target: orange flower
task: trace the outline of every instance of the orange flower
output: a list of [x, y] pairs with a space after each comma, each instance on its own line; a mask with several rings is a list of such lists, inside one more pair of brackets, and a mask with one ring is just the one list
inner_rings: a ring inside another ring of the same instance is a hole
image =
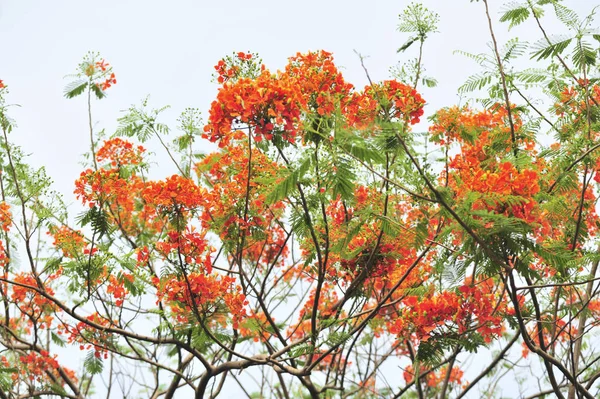
[[9, 231], [10, 227], [12, 224], [12, 215], [10, 209], [10, 205], [5, 202], [0, 202], [0, 227], [5, 231]]
[[134, 147], [133, 143], [130, 142], [117, 137], [109, 140], [105, 141], [102, 147], [100, 147], [96, 153], [96, 158], [98, 162], [102, 162], [106, 160], [110, 161], [112, 166], [135, 165], [142, 163], [142, 155], [146, 150], [141, 146]]
[[52, 227], [48, 234], [52, 235], [54, 239], [53, 245], [59, 249], [62, 250], [63, 256], [70, 258], [76, 258], [82, 255], [86, 245], [85, 239], [83, 235], [80, 231], [71, 229], [66, 226], [59, 227]]

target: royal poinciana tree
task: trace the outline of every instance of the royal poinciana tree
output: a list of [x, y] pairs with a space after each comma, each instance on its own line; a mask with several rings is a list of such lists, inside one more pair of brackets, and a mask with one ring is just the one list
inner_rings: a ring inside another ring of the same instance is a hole
[[[86, 56], [66, 90], [66, 98], [85, 97], [89, 108], [89, 164], [76, 181], [74, 194], [86, 211], [74, 216], [50, 190], [49, 177], [27, 165], [21, 150], [11, 142], [12, 126], [7, 85], [0, 80], [1, 167], [0, 240], [0, 398], [57, 397], [149, 397], [400, 398], [498, 397], [507, 380], [513, 384], [512, 396], [590, 398], [599, 396], [600, 356], [596, 343], [600, 318], [597, 196], [600, 188], [600, 87], [597, 83], [598, 40], [590, 17], [581, 19], [558, 1], [541, 0], [510, 4], [500, 19], [511, 26], [523, 23], [539, 29], [541, 40], [531, 47], [512, 39], [503, 48], [496, 40], [486, 0], [478, 4], [489, 24], [490, 53], [472, 56], [484, 69], [461, 87], [462, 92], [477, 90], [483, 101], [431, 111], [429, 132], [417, 135], [412, 128], [424, 115], [426, 103], [417, 89], [436, 85], [423, 68], [425, 40], [436, 31], [437, 15], [413, 3], [400, 15], [400, 30], [410, 36], [399, 52], [419, 51], [416, 59], [392, 70], [397, 80], [372, 81], [362, 90], [347, 82], [327, 51], [293, 55], [283, 71], [270, 72], [253, 53], [238, 53], [218, 61], [215, 78], [220, 87], [203, 123], [197, 110], [187, 109], [179, 120], [179, 133], [160, 122], [160, 111], [134, 106], [121, 119], [113, 136], [100, 138], [93, 128], [92, 107], [117, 82], [111, 66], [94, 53]], [[148, 177], [154, 164], [143, 146], [155, 139], [179, 173], [155, 180]], [[571, 35], [555, 38], [544, 31], [543, 13], [555, 14]], [[515, 59], [530, 59], [534, 68], [518, 71], [511, 66]], [[202, 142], [214, 143], [212, 153], [199, 153]]]

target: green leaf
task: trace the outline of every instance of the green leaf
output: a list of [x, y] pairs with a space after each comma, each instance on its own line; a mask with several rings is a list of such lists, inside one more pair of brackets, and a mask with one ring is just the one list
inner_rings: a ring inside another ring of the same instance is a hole
[[98, 99], [102, 99], [102, 98], [106, 97], [106, 95], [104, 91], [97, 85], [96, 84], [92, 84], [90, 87]]
[[6, 368], [0, 367], [0, 389], [1, 389], [5, 392], [9, 392], [13, 386], [13, 381], [10, 374], [14, 373], [18, 373], [20, 371], [16, 368], [12, 367]]
[[333, 187], [333, 195], [335, 199], [338, 195], [344, 200], [351, 200], [354, 196], [355, 187], [354, 182], [356, 180], [356, 176], [352, 168], [351, 162], [343, 157], [337, 157], [335, 164], [336, 170], [330, 174], [330, 183]]
[[470, 76], [464, 84], [459, 87], [458, 91], [462, 94], [472, 92], [476, 90], [480, 90], [489, 85], [492, 81], [492, 76], [488, 71], [483, 73]]
[[156, 122], [159, 114], [170, 107], [166, 106], [149, 111], [147, 110], [149, 98], [143, 100], [141, 107], [131, 106], [126, 114], [118, 119], [119, 126], [115, 134], [117, 136], [136, 137], [142, 142], [146, 142], [155, 133], [165, 135], [169, 133], [169, 128], [164, 124]]
[[421, 248], [424, 246], [429, 235], [429, 224], [427, 219], [422, 219], [417, 225], [415, 231], [415, 245], [417, 248]]
[[551, 38], [551, 42], [549, 45], [543, 38], [539, 41], [533, 46], [534, 50], [531, 59], [535, 59], [538, 61], [552, 57], [556, 55], [559, 55], [568, 47], [572, 40], [572, 38], [565, 36], [559, 36]]
[[268, 204], [272, 204], [289, 196], [297, 189], [297, 185], [299, 181], [309, 169], [311, 162], [310, 158], [306, 158], [299, 166], [296, 170], [286, 170], [287, 175], [280, 183], [274, 186], [272, 190], [267, 196], [266, 201]]
[[586, 42], [581, 40], [576, 45], [572, 55], [572, 59], [575, 66], [579, 69], [584, 69], [582, 68], [596, 65], [596, 51]]
[[[338, 240], [338, 241], [332, 248], [332, 250], [341, 253], [343, 259], [350, 259], [356, 255], [353, 254], [349, 257], [346, 256], [349, 243], [351, 242], [353, 238], [357, 236], [363, 229], [364, 225], [362, 221], [358, 221], [360, 222], [354, 224], [347, 232], [346, 236], [342, 239]], [[357, 248], [356, 251], [359, 252], [363, 249], [361, 248]]]
[[191, 342], [193, 347], [203, 352], [209, 349], [214, 343], [208, 334], [200, 327], [193, 329], [191, 337]]
[[108, 219], [103, 211], [99, 207], [95, 206], [77, 217], [77, 222], [83, 227], [90, 224], [95, 234], [98, 234], [98, 239], [102, 238], [102, 236], [109, 233], [111, 229]]
[[440, 266], [442, 269], [441, 277], [451, 286], [455, 286], [459, 284], [464, 281], [466, 273], [467, 268], [466, 261], [460, 260], [455, 257], [450, 261], [440, 256], [439, 260]]
[[385, 234], [390, 236], [392, 237], [396, 237], [399, 233], [399, 227], [397, 222], [393, 221], [389, 217], [381, 215], [376, 215], [376, 218], [380, 220], [381, 222], [381, 229]]
[[426, 341], [421, 341], [418, 348], [416, 357], [418, 361], [423, 363], [427, 365], [431, 365], [440, 364], [443, 360], [443, 348], [439, 341], [433, 338]]
[[67, 392], [61, 385], [55, 382], [50, 384], [50, 390], [54, 393], [58, 395], [65, 396], [67, 396], [68, 393]]
[[522, 71], [516, 75], [519, 80], [527, 84], [535, 84], [543, 82], [548, 78], [548, 71], [541, 69], [527, 69]]
[[103, 362], [101, 358], [96, 356], [96, 351], [93, 350], [88, 352], [88, 354], [85, 359], [84, 363], [84, 367], [87, 372], [93, 375], [101, 373], [103, 369]]
[[509, 30], [525, 21], [530, 15], [530, 11], [525, 4], [523, 5], [517, 2], [512, 2], [508, 4], [508, 6], [504, 8], [503, 13], [500, 19], [501, 22], [509, 22]]
[[503, 49], [503, 54], [502, 61], [507, 62], [512, 59], [516, 58], [524, 54], [527, 47], [527, 42], [520, 42], [518, 38], [513, 38], [507, 42]]
[[[300, 237], [306, 237], [310, 235], [310, 221], [304, 211], [298, 208], [294, 207], [290, 213], [290, 222], [292, 231]], [[308, 256], [305, 262], [309, 263], [311, 257]]]
[[289, 352], [289, 356], [292, 358], [296, 358], [303, 355], [310, 354], [314, 352], [314, 348], [312, 345], [308, 344], [302, 344], [295, 347]]
[[557, 18], [564, 24], [569, 27], [573, 29], [577, 29], [579, 24], [579, 19], [577, 13], [563, 5], [562, 5], [557, 2], [553, 2], [553, 4]]
[[436, 79], [432, 78], [423, 78], [422, 81], [423, 85], [430, 88], [436, 87], [438, 85], [438, 81]]
[[403, 52], [409, 48], [417, 39], [416, 37], [410, 37], [397, 51], [397, 53]]
[[456, 50], [452, 53], [455, 54], [459, 54], [467, 57], [473, 60], [479, 64], [481, 66], [488, 66], [488, 67], [496, 64], [496, 63], [495, 59], [493, 59], [488, 55], [484, 53], [476, 54], [472, 54], [468, 52], [460, 50]]
[[49, 258], [46, 263], [46, 266], [44, 272], [50, 274], [55, 272], [60, 267], [62, 260], [62, 258]]
[[51, 332], [51, 338], [53, 342], [54, 343], [59, 346], [61, 347], [65, 347], [66, 345], [66, 343], [60, 336], [53, 332]]
[[69, 99], [70, 99], [82, 94], [88, 86], [88, 82], [86, 81], [78, 80], [80, 81], [75, 81], [67, 85], [64, 92], [64, 96]]
[[17, 368], [11, 367], [8, 368], [0, 367], [0, 373], [17, 373], [19, 370]]
[[327, 342], [328, 344], [333, 346], [342, 344], [352, 337], [353, 336], [345, 332], [341, 332], [333, 331], [327, 338]]

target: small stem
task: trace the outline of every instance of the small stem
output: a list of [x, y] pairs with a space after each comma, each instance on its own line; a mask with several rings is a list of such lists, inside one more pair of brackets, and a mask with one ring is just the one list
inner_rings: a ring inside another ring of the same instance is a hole
[[96, 170], [98, 170], [98, 167], [96, 159], [95, 144], [93, 132], [92, 118], [91, 107], [91, 85], [94, 84], [90, 79], [88, 86], [87, 98], [88, 116], [89, 131], [92, 157], [94, 168]]
[[417, 67], [415, 79], [413, 87], [416, 91], [418, 85], [419, 79], [421, 72], [422, 57], [423, 51], [424, 39], [422, 38], [420, 39], [419, 54], [417, 63]]

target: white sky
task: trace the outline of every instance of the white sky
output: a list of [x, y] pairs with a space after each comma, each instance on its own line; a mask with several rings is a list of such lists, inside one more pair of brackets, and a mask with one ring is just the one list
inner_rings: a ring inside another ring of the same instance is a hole
[[[293, 2], [269, 0], [244, 1], [158, 0], [105, 0], [98, 2], [75, 0], [0, 0], [0, 77], [10, 88], [9, 102], [21, 105], [10, 112], [19, 125], [13, 137], [31, 157], [31, 163], [36, 166], [44, 165], [55, 182], [55, 189], [65, 194], [67, 202], [73, 201], [73, 182], [81, 171], [81, 154], [89, 149], [86, 106], [84, 97], [68, 100], [63, 97], [64, 76], [73, 72], [87, 50], [99, 51], [113, 66], [119, 83], [108, 91], [108, 98], [92, 104], [96, 129], [107, 128], [107, 134], [113, 134], [119, 111], [139, 102], [150, 93], [153, 106], [172, 105], [164, 121], [174, 128], [177, 115], [187, 107], [200, 108], [206, 118], [208, 108], [216, 93], [217, 85], [210, 82], [213, 66], [223, 56], [235, 51], [252, 51], [260, 54], [268, 68], [274, 71], [284, 67], [288, 57], [299, 51], [322, 49], [333, 52], [338, 65], [344, 68], [346, 80], [361, 88], [367, 83], [355, 50], [368, 57], [366, 64], [373, 80], [387, 79], [389, 67], [416, 55], [414, 47], [404, 54], [396, 54], [396, 50], [409, 36], [396, 31], [399, 13], [408, 5], [408, 1], [308, 0]], [[458, 49], [475, 53], [486, 52], [489, 38], [483, 3], [472, 3], [467, 0], [422, 0], [426, 6], [440, 15], [439, 33], [432, 36], [426, 44], [424, 60], [428, 75], [438, 79], [439, 87], [421, 90], [428, 103], [425, 115], [429, 116], [438, 108], [459, 102], [456, 90], [469, 75], [478, 72], [478, 66], [467, 58], [451, 54]], [[510, 32], [498, 22], [499, 12], [504, 1], [490, 0], [498, 39], [501, 44], [516, 36], [532, 42], [541, 37], [531, 22]], [[600, 2], [596, 0], [568, 0], [563, 3], [584, 15]], [[556, 33], [564, 31], [552, 18], [547, 18], [547, 30]], [[160, 164], [166, 174], [175, 172], [160, 157]]]

